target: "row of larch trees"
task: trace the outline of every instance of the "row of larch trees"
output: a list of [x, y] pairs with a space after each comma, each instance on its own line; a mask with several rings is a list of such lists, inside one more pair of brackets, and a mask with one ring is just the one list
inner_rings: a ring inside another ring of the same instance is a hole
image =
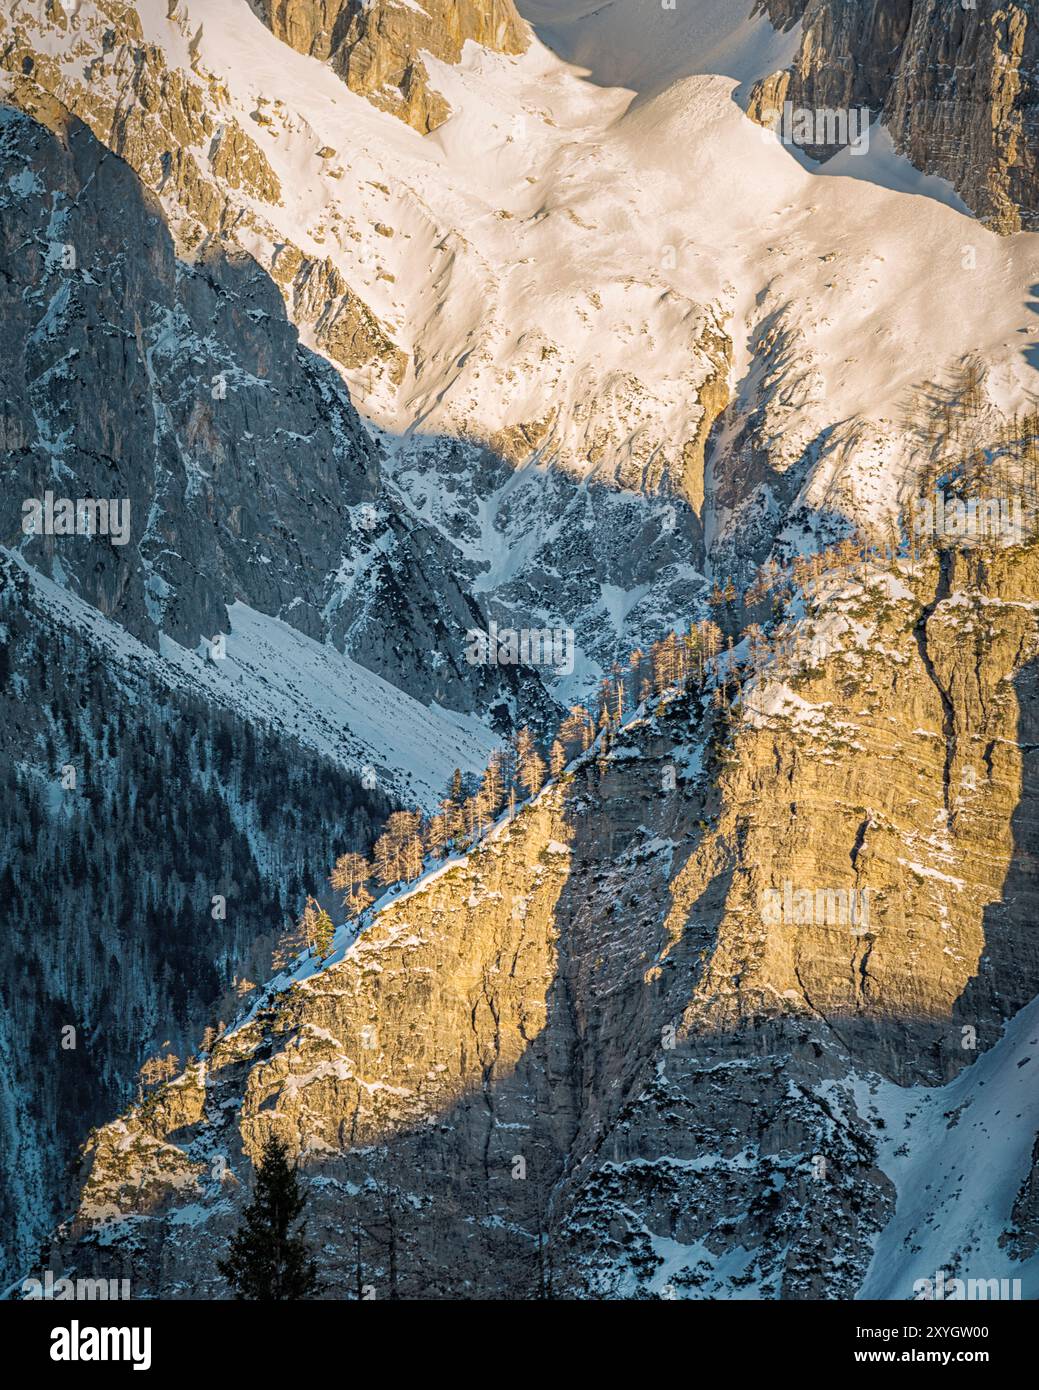
[[[706, 620], [691, 625], [686, 632], [672, 631], [646, 649], [636, 648], [602, 680], [594, 706], [572, 705], [552, 735], [539, 739], [525, 726], [505, 745], [493, 751], [481, 776], [455, 771], [447, 793], [431, 816], [417, 810], [396, 810], [387, 817], [369, 855], [353, 850], [336, 858], [329, 880], [350, 920], [361, 918], [382, 890], [419, 879], [427, 865], [474, 846], [506, 810], [511, 818], [519, 804], [537, 795], [548, 777], [558, 779], [573, 760], [589, 752], [596, 740], [605, 753], [617, 728], [656, 701], [668, 701], [684, 691], [702, 695], [711, 685], [714, 704], [722, 708], [738, 703], [745, 679], [769, 666], [777, 676], [795, 673], [814, 659], [799, 633], [771, 622], [771, 633], [754, 623], [741, 629], [748, 642], [748, 657], [737, 664], [732, 635], [726, 636], [717, 622]], [[721, 593], [744, 615], [763, 598], [772, 596], [774, 621], [798, 589], [819, 601], [832, 582], [860, 576], [883, 553], [859, 536], [787, 565], [765, 564], [747, 592], [737, 595], [729, 582]], [[329, 912], [310, 894], [297, 921], [280, 937], [273, 954], [273, 969], [283, 971], [305, 953], [327, 960], [333, 949], [335, 928]], [[172, 1076], [177, 1058], [156, 1058], [148, 1062], [141, 1079], [149, 1087]], [[213, 1042], [208, 1029], [203, 1051]], [[239, 994], [253, 987], [245, 980]]]
[[[682, 632], [673, 630], [646, 650], [636, 648], [601, 681], [594, 712], [582, 705], [572, 705], [553, 734], [539, 741], [527, 726], [521, 727], [507, 743], [492, 752], [482, 776], [455, 771], [448, 792], [430, 816], [417, 809], [391, 812], [369, 857], [353, 851], [337, 858], [329, 879], [350, 919], [359, 918], [373, 903], [379, 891], [418, 880], [429, 863], [469, 850], [505, 812], [513, 816], [519, 804], [535, 797], [549, 777], [558, 778], [573, 759], [589, 751], [597, 739], [607, 747], [614, 731], [641, 709], [682, 692], [703, 692], [713, 680], [715, 705], [728, 705], [738, 698], [744, 676], [771, 661], [780, 665], [794, 654], [780, 637], [769, 638], [759, 625], [747, 628], [751, 661], [737, 665], [733, 641], [714, 620], [702, 620]], [[770, 593], [781, 611], [797, 586], [809, 593], [826, 575], [866, 563], [872, 554], [865, 542], [845, 540], [829, 551], [782, 566], [766, 564], [747, 593], [737, 594], [730, 580], [722, 592], [725, 601], [745, 609]], [[298, 923], [281, 939], [274, 963], [279, 969], [306, 949], [324, 956], [331, 950], [332, 930], [329, 916], [310, 896]]]
[[[553, 734], [539, 742], [527, 726], [521, 727], [507, 743], [493, 751], [480, 777], [455, 770], [449, 790], [434, 813], [428, 816], [419, 810], [399, 810], [390, 814], [369, 858], [353, 851], [338, 857], [329, 879], [332, 888], [343, 893], [343, 907], [352, 919], [361, 915], [373, 904], [375, 891], [409, 883], [420, 877], [428, 863], [471, 848], [506, 811], [511, 819], [519, 804], [534, 799], [549, 777], [558, 778], [572, 760], [589, 751], [598, 737], [619, 727], [630, 712], [669, 692], [704, 686], [724, 641], [718, 625], [705, 620], [682, 634], [672, 631], [646, 651], [633, 650], [626, 665], [616, 664], [601, 684], [595, 714], [582, 705], [572, 705]], [[314, 900], [310, 898], [298, 927], [284, 939], [278, 962], [309, 948], [314, 950]]]
[[962, 363], [944, 388], [932, 384], [916, 392], [908, 406], [906, 425], [924, 447], [927, 461], [918, 485], [920, 493], [931, 494], [943, 479], [953, 480], [968, 493], [1004, 497], [1020, 495], [1033, 517], [1039, 505], [1039, 408], [1033, 400], [1024, 412], [1006, 413], [995, 407], [986, 386], [987, 369], [981, 359], [971, 356]]
[[[600, 683], [594, 713], [581, 704], [572, 706], [553, 734], [539, 742], [528, 727], [521, 727], [508, 743], [493, 751], [482, 775], [454, 773], [449, 790], [431, 816], [417, 809], [391, 812], [369, 858], [354, 851], [336, 859], [329, 881], [350, 918], [360, 917], [373, 903], [376, 892], [417, 880], [429, 864], [475, 845], [504, 812], [514, 815], [518, 805], [535, 797], [549, 777], [558, 778], [573, 759], [589, 751], [597, 739], [607, 747], [614, 731], [640, 710], [684, 692], [711, 693], [715, 707], [736, 706], [747, 679], [767, 671], [780, 678], [801, 674], [817, 663], [818, 655], [806, 634], [780, 621], [799, 592], [807, 609], [818, 604], [831, 589], [853, 580], [864, 582], [878, 569], [895, 570], [903, 557], [913, 558], [916, 552], [892, 523], [891, 533], [879, 542], [857, 533], [788, 563], [764, 562], [747, 590], [739, 592], [731, 580], [708, 595], [710, 604], [728, 609], [727, 627], [736, 629], [747, 644], [738, 661], [733, 634], [711, 619], [695, 622], [685, 632], [672, 631], [647, 649], [633, 649], [626, 663], [617, 662]], [[282, 941], [276, 965], [307, 949], [325, 956], [331, 948], [331, 921], [313, 898], [309, 897], [300, 922]], [[771, 604], [767, 624], [746, 623], [746, 618], [764, 603]]]

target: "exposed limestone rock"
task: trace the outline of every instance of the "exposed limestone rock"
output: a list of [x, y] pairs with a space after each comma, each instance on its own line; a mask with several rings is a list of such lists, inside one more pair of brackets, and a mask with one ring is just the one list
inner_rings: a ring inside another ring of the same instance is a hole
[[980, 0], [976, 8], [953, 7], [950, 14], [940, 0], [915, 5], [898, 76], [885, 104], [885, 118], [900, 149], [921, 169], [949, 179], [969, 204], [994, 230], [1003, 233], [1039, 229], [1039, 14], [1025, 0]]
[[430, 85], [430, 76], [421, 56], [423, 51], [448, 64], [458, 63], [467, 39], [504, 54], [522, 54], [529, 41], [526, 27], [518, 16], [512, 0], [426, 0], [420, 5], [403, 0], [373, 0], [363, 5], [354, 0], [324, 0], [320, 5], [307, 0], [251, 0], [254, 9], [276, 36], [296, 50], [328, 61], [350, 88], [425, 134], [443, 123], [451, 113], [445, 98]]
[[[766, 122], [789, 99], [795, 107], [843, 109], [865, 105], [888, 126], [897, 146], [923, 172], [948, 178], [971, 208], [999, 233], [1039, 227], [1039, 32], [1033, 7], [1025, 0], [980, 0], [969, 6], [935, 0], [760, 0], [757, 5], [781, 29], [803, 22], [803, 41], [790, 72], [771, 75], [753, 89], [748, 110], [753, 119]], [[805, 145], [814, 158], [828, 158], [839, 145]]]
[[793, 73], [789, 70], [782, 70], [769, 75], [753, 85], [748, 96], [747, 115], [757, 123], [775, 129], [776, 122], [782, 111], [793, 81]]
[[[290, 281], [294, 317], [313, 324], [317, 344], [332, 358], [348, 369], [356, 369], [376, 362], [395, 386], [400, 384], [407, 369], [408, 357], [388, 337], [377, 319], [351, 290], [333, 263], [327, 258], [321, 261], [300, 256]], [[291, 253], [287, 258], [279, 257], [279, 268], [283, 273], [292, 262]]]
[[[1039, 591], [1039, 555], [1032, 551], [998, 552], [987, 561], [948, 552], [921, 576], [917, 591], [935, 596], [921, 607], [898, 600], [880, 583], [838, 608], [827, 602], [828, 621], [844, 628], [843, 640], [830, 636], [825, 656], [816, 653], [784, 702], [782, 687], [752, 693], [721, 777], [725, 808], [710, 843], [738, 845], [742, 869], [725, 889], [725, 914], [709, 965], [695, 995], [694, 1012], [731, 1024], [748, 1012], [767, 1013], [782, 999], [795, 997], [824, 1018], [850, 1051], [897, 1080], [946, 1079], [966, 1061], [955, 1019], [972, 1022], [991, 1046], [1004, 1016], [1027, 1003], [1039, 971], [1039, 954], [1031, 937], [1018, 941], [1020, 973], [994, 944], [995, 926], [985, 915], [1002, 897], [1014, 853], [1013, 819], [1025, 788], [1021, 725], [1033, 676], [1026, 666], [1035, 648], [1035, 596]], [[845, 926], [785, 932], [761, 931], [761, 902], [785, 884], [870, 893], [868, 929], [856, 934]], [[693, 856], [673, 886], [672, 930], [689, 930], [683, 911], [717, 884], [720, 864], [707, 852]], [[782, 795], [776, 790], [776, 767], [791, 769]], [[863, 623], [871, 635], [861, 651], [853, 630]]]
[[[1038, 985], [1035, 779], [1038, 547], [954, 554], [828, 589], [804, 636], [826, 641], [825, 659], [794, 660], [751, 683], [730, 731], [712, 705], [675, 697], [589, 755], [469, 856], [383, 910], [344, 958], [265, 1000], [205, 1061], [204, 1123], [180, 1112], [129, 1112], [94, 1149], [88, 1201], [74, 1233], [49, 1252], [52, 1268], [130, 1277], [141, 1293], [221, 1296], [210, 1253], [234, 1226], [253, 1157], [271, 1127], [286, 1138], [310, 1179], [311, 1225], [336, 1297], [370, 1284], [380, 1296], [731, 1296], [747, 1286], [774, 1297], [852, 1297], [864, 1277], [876, 1233], [893, 1213], [893, 1187], [877, 1164], [877, 1119], [850, 1084], [869, 1071], [904, 1085], [937, 1084], [974, 1060], [960, 1038], [969, 1023], [983, 1051]], [[799, 891], [868, 894], [868, 917], [855, 923], [824, 910], [789, 921], [764, 906], [787, 880]], [[112, 1153], [127, 1134], [176, 1147], [165, 1199], [158, 1157], [144, 1153], [145, 1201], [137, 1201]], [[191, 1198], [205, 1213], [167, 1238], [182, 1203], [185, 1168], [206, 1170]], [[1029, 1188], [1015, 1209], [1027, 1228]]]
[[489, 442], [492, 449], [504, 460], [514, 466], [524, 463], [533, 456], [550, 432], [553, 417], [551, 413], [540, 420], [507, 427], [493, 435]]
[[81, 1213], [72, 1227], [73, 1233], [89, 1229], [90, 1223], [115, 1219], [128, 1201], [143, 1211], [153, 1209], [167, 1199], [171, 1190], [193, 1196], [199, 1189], [200, 1165], [190, 1163], [178, 1147], [153, 1139], [145, 1133], [130, 1131], [115, 1124], [100, 1132], [90, 1146], [108, 1177], [104, 1193], [88, 1184], [84, 1192]]
[[75, 1229], [84, 1230], [84, 1223], [111, 1220], [132, 1203], [145, 1210], [161, 1205], [172, 1189], [185, 1196], [198, 1192], [202, 1166], [186, 1159], [182, 1147], [165, 1141], [166, 1135], [177, 1135], [183, 1142], [204, 1116], [204, 1093], [201, 1069], [196, 1067], [146, 1099], [137, 1112], [139, 1128], [130, 1129], [118, 1122], [96, 1131], [87, 1142], [86, 1151], [96, 1155], [95, 1171], [106, 1173], [108, 1180], [103, 1190], [89, 1181], [85, 1186]]
[[281, 198], [280, 184], [256, 145], [237, 123], [233, 121], [215, 135], [210, 154], [210, 162], [214, 173], [234, 189], [242, 188], [256, 196], [271, 202], [278, 202]]
[[[219, 114], [227, 96], [213, 79], [196, 72], [197, 81], [167, 64], [161, 49], [144, 41], [139, 16], [116, 0], [101, 0], [77, 16], [72, 52], [82, 61], [87, 81], [77, 81], [41, 50], [34, 29], [12, 20], [0, 32], [0, 68], [6, 70], [6, 99], [43, 121], [49, 96], [82, 120], [99, 140], [128, 162], [147, 187], [161, 199], [181, 253], [201, 256], [213, 240], [226, 249], [247, 244], [254, 255], [258, 245], [269, 248], [268, 266], [294, 258], [301, 277], [274, 274], [301, 326], [314, 325], [316, 343], [345, 368], [371, 367], [400, 384], [408, 358], [330, 262], [316, 262], [287, 242], [242, 197], [273, 207], [282, 201], [281, 183], [256, 141], [232, 118]], [[200, 148], [206, 152], [201, 164], [195, 154]]]
[[675, 469], [677, 490], [685, 497], [696, 514], [702, 518], [705, 490], [705, 473], [707, 444], [712, 430], [730, 400], [729, 374], [732, 347], [731, 340], [724, 334], [707, 334], [701, 339], [700, 346], [712, 352], [716, 366], [715, 373], [707, 378], [698, 392], [698, 399], [702, 412], [695, 437], [685, 442], [681, 452], [681, 465]]

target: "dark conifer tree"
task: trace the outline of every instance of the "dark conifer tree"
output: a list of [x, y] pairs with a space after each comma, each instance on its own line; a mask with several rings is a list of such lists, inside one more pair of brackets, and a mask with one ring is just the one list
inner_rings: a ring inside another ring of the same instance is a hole
[[317, 1269], [305, 1241], [305, 1222], [298, 1226], [305, 1204], [295, 1168], [289, 1164], [285, 1142], [272, 1133], [264, 1142], [252, 1199], [245, 1211], [243, 1224], [230, 1242], [228, 1257], [217, 1262], [218, 1269], [233, 1287], [237, 1298], [243, 1300], [272, 1301], [302, 1300], [315, 1297], [318, 1291]]

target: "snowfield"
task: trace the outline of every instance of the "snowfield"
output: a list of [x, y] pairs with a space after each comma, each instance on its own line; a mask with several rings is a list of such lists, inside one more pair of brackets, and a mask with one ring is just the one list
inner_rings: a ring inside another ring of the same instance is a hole
[[[243, 0], [217, 6], [185, 0], [171, 22], [165, 0], [141, 0], [137, 7], [146, 35], [189, 72], [188, 38], [199, 31], [197, 70], [212, 73], [229, 91], [228, 107], [269, 160], [284, 190], [281, 206], [243, 202], [310, 255], [329, 257], [412, 357], [402, 386], [346, 373], [361, 413], [399, 437], [492, 437], [507, 428], [551, 418], [537, 454], [580, 473], [616, 478], [635, 459], [693, 435], [699, 413], [694, 390], [707, 371], [699, 338], [716, 315], [732, 338], [731, 387], [744, 407], [754, 400], [753, 345], [761, 323], [778, 316], [798, 347], [783, 392], [787, 452], [850, 420], [869, 427], [847, 438], [815, 491], [832, 496], [842, 473], [854, 475], [841, 500], [867, 518], [888, 512], [908, 465], [903, 451], [883, 446], [898, 434], [909, 388], [942, 378], [969, 352], [990, 363], [990, 389], [1003, 410], [1024, 406], [1033, 373], [1023, 355], [1035, 326], [1029, 287], [1039, 278], [1039, 252], [1034, 235], [998, 238], [967, 213], [946, 183], [918, 174], [874, 126], [868, 155], [812, 165], [746, 117], [737, 101], [751, 81], [787, 64], [798, 40], [727, 0], [649, 12], [640, 0], [527, 0], [520, 7], [540, 35], [521, 58], [505, 57], [469, 44], [458, 68], [427, 60], [435, 84], [454, 109], [448, 122], [425, 138], [348, 90], [328, 66], [277, 41]], [[256, 255], [267, 264], [271, 246], [257, 233]], [[262, 100], [271, 124], [251, 119]]]
[[320, 644], [281, 621], [236, 602], [228, 610], [231, 630], [225, 641], [226, 656], [215, 660], [207, 643], [194, 652], [163, 636], [158, 654], [79, 598], [25, 564], [19, 554], [5, 550], [28, 574], [38, 597], [58, 623], [75, 630], [113, 666], [136, 669], [146, 665], [167, 685], [190, 689], [241, 714], [248, 721], [282, 730], [346, 767], [402, 803], [434, 810], [456, 768], [481, 772], [497, 740], [477, 718], [424, 705], [328, 645]]
[[858, 1295], [861, 1299], [911, 1299], [925, 1294], [913, 1286], [943, 1271], [947, 1287], [951, 1279], [1021, 1280], [1020, 1298], [1039, 1299], [1039, 1253], [1019, 1261], [1001, 1239], [1010, 1222], [1014, 1201], [1030, 1170], [1039, 1121], [1039, 1002], [1037, 998], [1010, 1020], [1001, 1039], [943, 1088], [902, 1087], [875, 1079], [856, 1079], [853, 1096], [862, 1114], [876, 1113], [882, 1120], [880, 1165], [899, 1191], [895, 1215], [878, 1238], [873, 1262]]

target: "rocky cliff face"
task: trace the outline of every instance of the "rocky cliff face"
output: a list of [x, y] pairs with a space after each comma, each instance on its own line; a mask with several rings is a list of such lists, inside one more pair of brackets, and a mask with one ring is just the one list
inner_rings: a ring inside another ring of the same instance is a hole
[[[4, 871], [12, 927], [5, 944], [4, 1117], [4, 1272], [12, 1272], [64, 1206], [69, 1164], [87, 1128], [130, 1096], [137, 1066], [165, 1039], [180, 1056], [194, 1045], [234, 978], [266, 974], [273, 937], [346, 844], [369, 845], [373, 825], [403, 790], [382, 749], [360, 748], [335, 716], [325, 750], [292, 737], [290, 709], [278, 720], [242, 696], [243, 675], [201, 659], [194, 679], [183, 678], [195, 649], [229, 632], [229, 605], [246, 604], [305, 638], [336, 640], [367, 665], [432, 700], [511, 718], [536, 680], [464, 662], [465, 629], [486, 620], [456, 582], [443, 545], [384, 504], [377, 451], [331, 366], [299, 343], [276, 288], [249, 258], [211, 254], [192, 267], [178, 260], [158, 209], [127, 164], [107, 153], [78, 119], [50, 100], [37, 109], [48, 125], [7, 107], [0, 111], [0, 146], [5, 170], [0, 278], [7, 345], [2, 357], [6, 486], [0, 511], [3, 542], [1, 815], [8, 825]], [[42, 514], [27, 532], [25, 505], [46, 498], [114, 502], [108, 533], [78, 534]], [[36, 1019], [59, 1081], [37, 1094], [33, 1057], [17, 1039]], [[299, 817], [284, 825], [270, 793], [299, 770]], [[230, 925], [213, 930], [212, 894], [235, 899]], [[454, 659], [432, 668], [427, 653], [453, 628]], [[340, 577], [344, 556], [356, 556], [360, 576], [347, 587]], [[269, 660], [260, 673], [261, 690], [279, 677]], [[76, 1028], [80, 1046], [64, 1050], [64, 1026]], [[367, 699], [385, 701], [393, 688], [375, 683]], [[199, 840], [196, 822], [208, 823], [217, 839]], [[121, 939], [131, 919], [140, 925], [131, 942]]]
[[[23, 444], [15, 456], [15, 486], [5, 492], [3, 530], [7, 542], [21, 547], [28, 561], [50, 574], [58, 553], [75, 590], [130, 631], [155, 643], [158, 628], [191, 647], [227, 627], [224, 605], [238, 597], [276, 614], [286, 613], [312, 636], [321, 629], [322, 581], [338, 563], [355, 508], [378, 495], [378, 458], [327, 365], [301, 348], [273, 287], [248, 259], [214, 254], [190, 270], [178, 261], [162, 220], [124, 161], [109, 157], [75, 117], [52, 105], [53, 131], [7, 110], [4, 122], [4, 155], [16, 184], [5, 189], [4, 310], [13, 349], [5, 355], [5, 392]], [[129, 531], [121, 543], [71, 549], [51, 534], [22, 535], [22, 499], [42, 496], [60, 482], [60, 496], [128, 499]], [[278, 535], [305, 538], [310, 565], [295, 564]], [[93, 364], [90, 376], [74, 370], [83, 359]], [[103, 379], [106, 399], [99, 411], [97, 389]]]
[[[12, 348], [3, 364], [12, 475], [0, 512], [4, 537], [25, 559], [154, 647], [162, 633], [191, 649], [228, 630], [227, 604], [242, 601], [319, 640], [330, 636], [366, 666], [419, 697], [464, 710], [522, 701], [523, 678], [511, 670], [469, 666], [464, 659], [465, 633], [486, 620], [453, 576], [452, 554], [438, 534], [404, 522], [380, 490], [380, 457], [333, 369], [300, 342], [275, 286], [249, 257], [211, 252], [193, 266], [179, 260], [157, 208], [123, 160], [111, 158], [77, 119], [51, 100], [37, 109], [50, 127], [7, 109], [2, 126], [3, 152], [12, 177], [4, 189], [3, 300]], [[127, 529], [121, 541], [92, 543], [23, 528], [25, 498], [43, 501], [48, 490], [56, 497], [116, 500], [126, 507]], [[437, 644], [447, 659], [433, 670], [423, 658]]]
[[925, 172], [938, 174], [952, 182], [969, 206], [996, 231], [1008, 233], [1039, 228], [1039, 15], [1033, 3], [982, 3], [973, 7], [955, 9], [944, 24], [939, 0], [914, 6], [899, 75], [886, 103], [886, 118], [897, 145]]
[[[204, 257], [212, 238], [224, 253], [266, 243], [265, 268], [270, 270], [297, 322], [312, 329], [316, 344], [345, 367], [365, 367], [399, 383], [406, 356], [326, 255], [308, 255], [273, 229], [263, 209], [284, 204], [282, 184], [257, 142], [227, 108], [227, 95], [213, 75], [197, 69], [197, 42], [203, 32], [187, 33], [174, 5], [168, 18], [187, 62], [169, 62], [162, 47], [146, 40], [137, 11], [117, 0], [100, 0], [99, 4], [80, 7], [70, 19], [59, 6], [47, 6], [42, 14], [0, 16], [0, 64], [6, 71], [7, 99], [32, 115], [47, 111], [49, 96], [80, 118], [100, 141], [123, 158], [161, 202], [181, 254]], [[283, 113], [264, 99], [252, 115], [254, 128], [268, 126]]]
[[528, 34], [511, 0], [431, 0], [420, 5], [404, 0], [375, 0], [375, 4], [351, 0], [327, 0], [318, 6], [306, 0], [252, 0], [255, 10], [275, 35], [297, 50], [328, 61], [353, 91], [365, 96], [424, 134], [436, 128], [450, 116], [450, 106], [431, 81], [422, 53], [449, 64], [458, 63], [467, 40], [505, 54], [520, 54], [527, 48]]
[[[135, 1291], [169, 1297], [221, 1295], [207, 1255], [234, 1225], [263, 1136], [274, 1128], [299, 1156], [310, 1187], [311, 1227], [335, 1296], [852, 1297], [866, 1278], [877, 1237], [897, 1240], [891, 1297], [911, 1297], [920, 1245], [896, 1233], [896, 1186], [884, 1115], [892, 1091], [906, 1094], [906, 1139], [923, 1165], [943, 1141], [941, 1130], [918, 1132], [911, 1116], [999, 1049], [1002, 1026], [1039, 988], [1034, 934], [1035, 664], [1039, 553], [1034, 544], [980, 556], [946, 551], [916, 565], [833, 577], [803, 635], [827, 647], [826, 665], [793, 650], [749, 681], [733, 717], [709, 700], [676, 695], [594, 750], [474, 851], [390, 905], [325, 967], [286, 980], [178, 1080], [95, 1135], [77, 1217], [47, 1257], [53, 1266], [132, 1278]], [[1019, 1194], [1013, 1211], [945, 1217], [943, 1267], [969, 1272], [972, 1258], [1025, 1259], [1033, 1178], [1028, 1167], [1038, 1117], [1028, 1111], [1006, 1160]], [[1027, 1052], [1002, 1064], [1011, 1075], [1030, 1062]]]
[[[562, 694], [584, 697], [630, 648], [712, 611], [735, 641], [781, 598], [706, 601], [710, 587], [861, 528], [876, 540], [939, 474], [994, 475], [1035, 425], [1005, 416], [1031, 397], [1021, 291], [1029, 282], [1029, 240], [978, 250], [977, 296], [942, 317], [963, 222], [945, 206], [806, 177], [732, 106], [728, 76], [692, 78], [636, 103], [582, 82], [543, 52], [513, 63], [524, 33], [506, 4], [148, 5], [89, 0], [0, 14], [3, 249], [5, 498], [0, 680], [6, 722], [0, 807], [17, 849], [1, 886], [19, 905], [1, 970], [12, 1027], [0, 1033], [12, 1274], [60, 1211], [70, 1215], [40, 1265], [132, 1280], [135, 1294], [222, 1296], [212, 1257], [239, 1218], [261, 1139], [273, 1126], [301, 1158], [330, 1295], [904, 1297], [937, 1267], [1035, 1278], [1035, 1023], [1035, 546], [850, 565], [809, 587], [771, 634], [774, 656], [733, 692], [676, 693], [617, 731], [476, 850], [386, 906], [326, 964], [274, 982], [204, 1051], [198, 1041], [236, 976], [262, 973], [271, 936], [340, 849], [362, 847], [419, 762], [427, 805], [455, 765], [480, 766], [496, 730], [550, 713], [549, 673], [469, 664], [462, 650], [470, 626], [565, 627], [580, 649]], [[772, 75], [753, 99], [869, 104], [947, 173], [946, 100], [969, 133], [960, 188], [1003, 230], [1029, 222], [1029, 29], [1021, 5], [961, 18], [931, 4], [774, 3], [773, 20], [806, 27], [794, 72]], [[128, 500], [128, 544], [21, 530], [23, 502], [47, 493]], [[179, 1078], [131, 1106], [135, 1066], [166, 1039], [187, 1064]], [[900, 1199], [928, 1165], [958, 1174], [912, 1224]], [[43, 1017], [54, 1092], [42, 1096], [22, 1037]], [[972, 1184], [982, 1145], [1013, 1199], [997, 1209]], [[220, 666], [195, 648], [229, 626], [239, 659]], [[63, 1165], [93, 1124], [82, 1183], [66, 1185]], [[214, 936], [212, 895], [248, 904]], [[449, 72], [468, 37], [489, 51]]]
[[[978, 0], [968, 6], [929, 0], [761, 0], [759, 5], [779, 28], [802, 24], [801, 44], [793, 66], [758, 85], [752, 97], [750, 111], [759, 119], [791, 100], [795, 107], [841, 109], [865, 106], [889, 128], [896, 145], [921, 171], [948, 179], [971, 208], [995, 230], [1004, 233], [1036, 228], [1039, 215], [1039, 27], [1039, 17], [1029, 0]], [[838, 145], [822, 142], [804, 146], [817, 159], [832, 155]]]

